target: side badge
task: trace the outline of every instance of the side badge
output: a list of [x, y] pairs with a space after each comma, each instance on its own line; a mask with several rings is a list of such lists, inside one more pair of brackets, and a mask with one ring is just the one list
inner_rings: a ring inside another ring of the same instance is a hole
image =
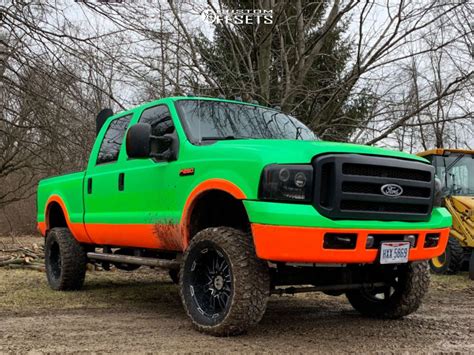
[[180, 171], [179, 175], [181, 176], [185, 176], [194, 175], [195, 171], [195, 169], [193, 168], [187, 168], [180, 170]]

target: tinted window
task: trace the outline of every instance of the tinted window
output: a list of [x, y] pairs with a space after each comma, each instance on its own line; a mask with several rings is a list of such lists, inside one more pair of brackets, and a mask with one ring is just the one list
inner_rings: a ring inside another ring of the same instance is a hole
[[105, 135], [100, 148], [96, 164], [100, 164], [117, 161], [123, 139], [128, 126], [133, 115], [127, 115], [114, 120], [110, 124]]
[[152, 134], [156, 136], [162, 136], [166, 134], [174, 133], [175, 130], [170, 113], [166, 105], [160, 105], [144, 110], [140, 118], [139, 122], [144, 123], [149, 123], [152, 127]]
[[251, 105], [209, 100], [181, 100], [176, 103], [179, 110], [180, 118], [184, 120], [189, 130], [188, 134], [191, 142], [200, 142], [204, 140], [208, 140], [225, 138], [242, 139], [250, 138], [255, 139], [280, 139], [303, 140], [313, 140], [317, 139], [312, 131], [302, 123], [295, 118], [274, 109]]

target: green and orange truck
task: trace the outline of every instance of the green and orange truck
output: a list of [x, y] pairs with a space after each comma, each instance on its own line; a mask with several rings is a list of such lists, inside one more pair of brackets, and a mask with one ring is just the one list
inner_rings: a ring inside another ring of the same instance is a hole
[[212, 335], [232, 335], [241, 333], [260, 321], [265, 313], [268, 296], [275, 294], [321, 291], [331, 295], [345, 294], [354, 308], [364, 315], [387, 318], [400, 318], [417, 310], [429, 285], [427, 261], [443, 253], [448, 239], [451, 216], [441, 205], [440, 186], [435, 177], [434, 169], [425, 159], [404, 153], [367, 146], [321, 141], [304, 125], [293, 117], [273, 108], [238, 101], [198, 97], [171, 97], [152, 102], [118, 114], [104, 109], [97, 117], [97, 137], [85, 171], [44, 179], [38, 186], [38, 227], [45, 240], [45, 257], [48, 282], [53, 290], [78, 290], [84, 283], [87, 262], [131, 270], [144, 266], [167, 268], [172, 279], [178, 283], [183, 305], [194, 326], [199, 330]]

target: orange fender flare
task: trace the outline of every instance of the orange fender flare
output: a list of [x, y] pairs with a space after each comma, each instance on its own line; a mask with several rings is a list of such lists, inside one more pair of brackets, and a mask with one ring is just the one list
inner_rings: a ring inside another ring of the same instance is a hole
[[228, 180], [215, 178], [204, 181], [194, 188], [188, 197], [184, 206], [180, 226], [184, 249], [185, 251], [188, 246], [190, 238], [189, 233], [189, 227], [192, 210], [196, 202], [204, 192], [212, 190], [217, 190], [225, 192], [240, 200], [247, 198], [244, 192], [236, 185]]
[[84, 223], [77, 223], [71, 222], [68, 211], [62, 198], [58, 195], [51, 195], [47, 200], [44, 214], [45, 216], [45, 222], [38, 222], [38, 229], [43, 236], [46, 236], [46, 230], [50, 229], [49, 220], [49, 212], [51, 203], [55, 202], [59, 204], [64, 214], [66, 221], [68, 227], [71, 232], [77, 241], [85, 243], [92, 243], [85, 229]]

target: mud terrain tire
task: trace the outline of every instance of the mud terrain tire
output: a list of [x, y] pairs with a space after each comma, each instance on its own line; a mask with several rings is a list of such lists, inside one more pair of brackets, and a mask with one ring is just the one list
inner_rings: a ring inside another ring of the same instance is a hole
[[85, 277], [87, 260], [86, 253], [84, 249], [75, 239], [68, 228], [52, 228], [47, 234], [45, 244], [45, 265], [48, 282], [50, 286], [53, 290], [69, 291], [70, 290], [79, 290], [83, 285]]
[[212, 227], [201, 231], [194, 237], [184, 255], [180, 272], [180, 294], [184, 307], [194, 326], [199, 331], [216, 336], [224, 336], [237, 335], [243, 333], [250, 327], [258, 323], [264, 315], [270, 291], [270, 277], [267, 263], [257, 258], [252, 238], [249, 234], [229, 227]]
[[398, 279], [393, 286], [393, 293], [389, 293], [382, 299], [378, 299], [370, 290], [360, 289], [347, 292], [346, 295], [352, 306], [360, 313], [367, 316], [379, 318], [395, 319], [403, 317], [416, 311], [421, 304], [424, 296], [428, 289], [430, 277], [428, 266], [428, 262], [425, 261], [421, 262], [413, 262], [409, 264], [399, 266], [396, 274]]

